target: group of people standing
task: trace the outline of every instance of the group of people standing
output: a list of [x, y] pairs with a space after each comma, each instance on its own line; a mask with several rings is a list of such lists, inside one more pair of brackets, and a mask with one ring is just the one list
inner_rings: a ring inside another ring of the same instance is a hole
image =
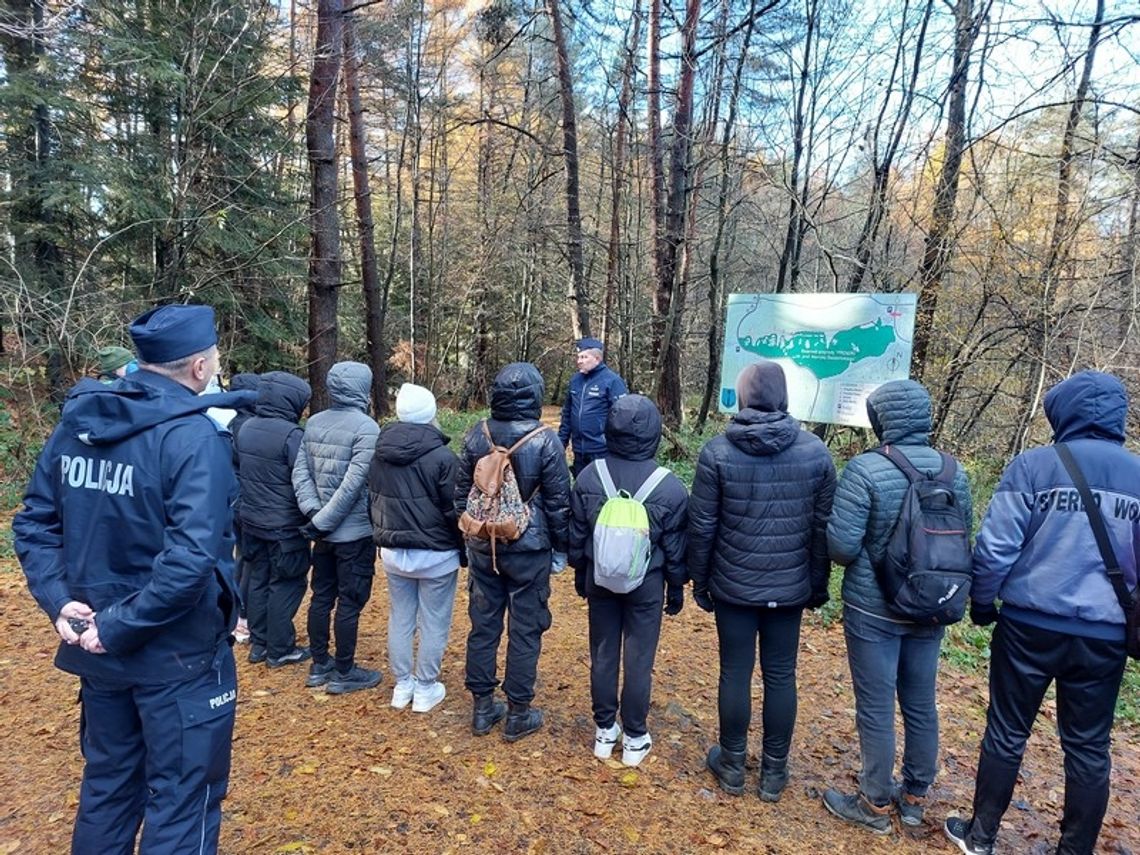
[[[472, 732], [483, 737], [501, 721], [504, 739], [519, 740], [543, 726], [543, 712], [533, 705], [543, 635], [551, 627], [551, 575], [571, 566], [576, 593], [587, 600], [595, 756], [637, 766], [653, 748], [647, 720], [662, 617], [682, 612], [688, 582], [697, 607], [714, 614], [719, 646], [719, 733], [706, 765], [726, 793], [745, 792], [752, 674], [759, 654], [764, 693], [757, 793], [775, 803], [787, 787], [797, 703], [796, 668], [803, 611], [827, 603], [832, 560], [844, 567], [843, 616], [862, 758], [858, 792], [825, 791], [823, 805], [839, 818], [875, 832], [924, 823], [925, 797], [938, 769], [937, 667], [943, 627], [907, 621], [894, 610], [875, 573], [910, 483], [904, 472], [879, 453], [857, 455], [838, 478], [827, 446], [790, 416], [784, 370], [769, 361], [747, 367], [736, 380], [740, 412], [700, 452], [691, 494], [655, 461], [663, 430], [659, 411], [605, 366], [601, 341], [582, 339], [559, 432], [542, 425], [543, 377], [529, 362], [506, 365], [491, 384], [489, 417], [469, 429], [457, 456], [437, 423], [432, 392], [406, 383], [396, 396], [397, 421], [381, 428], [367, 413], [372, 372], [363, 363], [339, 362], [327, 375], [331, 406], [300, 425], [310, 394], [307, 382], [284, 372], [235, 376], [231, 393], [202, 395], [219, 369], [213, 311], [203, 306], [165, 306], [131, 324], [139, 370], [108, 385], [85, 380], [72, 391], [14, 522], [15, 544], [32, 593], [61, 635], [56, 665], [81, 677], [85, 768], [73, 843], [75, 852], [131, 852], [141, 824], [143, 852], [215, 851], [228, 772], [237, 683], [229, 637], [244, 607], [252, 661], [278, 667], [309, 661], [306, 684], [335, 694], [376, 687], [381, 673], [355, 661], [359, 615], [371, 596], [378, 547], [389, 594], [388, 658], [393, 677], [392, 706], [427, 713], [447, 695], [439, 677], [461, 566], [469, 568], [465, 687], [472, 697]], [[964, 853], [992, 853], [1034, 716], [1051, 681], [1057, 684], [1059, 729], [1065, 754], [1066, 796], [1059, 853], [1092, 853], [1108, 801], [1109, 733], [1125, 660], [1124, 620], [1070, 477], [1049, 447], [1017, 456], [1002, 478], [975, 545], [972, 619], [995, 623], [990, 698], [972, 817], [947, 819], [946, 836]], [[1117, 378], [1089, 371], [1059, 383], [1046, 398], [1047, 417], [1092, 484], [1132, 590], [1140, 545], [1140, 459], [1123, 449], [1126, 397]], [[910, 380], [881, 385], [866, 402], [875, 436], [931, 478], [940, 474], [946, 458], [929, 446], [930, 397]], [[640, 585], [618, 592], [600, 576], [602, 512], [616, 495], [644, 506], [649, 548]], [[485, 461], [506, 449], [525, 524], [513, 539], [482, 539], [462, 525]], [[949, 488], [972, 529], [971, 495], [964, 468], [954, 462]], [[298, 646], [293, 620], [309, 582], [308, 647]], [[905, 723], [901, 779], [895, 780], [895, 698]], [[228, 432], [206, 415], [211, 408], [237, 411]], [[500, 681], [496, 660], [508, 615], [505, 670]], [[243, 570], [233, 570], [235, 541]]]

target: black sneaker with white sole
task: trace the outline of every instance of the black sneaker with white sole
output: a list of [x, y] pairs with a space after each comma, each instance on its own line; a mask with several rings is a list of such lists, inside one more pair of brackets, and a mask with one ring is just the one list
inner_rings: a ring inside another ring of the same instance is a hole
[[971, 821], [958, 817], [950, 817], [945, 820], [944, 827], [945, 836], [957, 846], [960, 851], [966, 855], [994, 855], [995, 847], [993, 843], [980, 843], [970, 840]]

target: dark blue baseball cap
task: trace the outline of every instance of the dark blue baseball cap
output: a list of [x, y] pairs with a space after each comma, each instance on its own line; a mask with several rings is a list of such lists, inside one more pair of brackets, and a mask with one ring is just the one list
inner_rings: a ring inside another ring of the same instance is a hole
[[604, 351], [604, 346], [602, 341], [596, 338], [587, 337], [577, 341], [576, 345], [577, 351], [581, 352], [586, 350], [595, 349], [600, 351]]
[[217, 344], [214, 308], [204, 305], [167, 305], [152, 309], [136, 318], [131, 324], [129, 330], [141, 362], [155, 364], [168, 363], [207, 349]]

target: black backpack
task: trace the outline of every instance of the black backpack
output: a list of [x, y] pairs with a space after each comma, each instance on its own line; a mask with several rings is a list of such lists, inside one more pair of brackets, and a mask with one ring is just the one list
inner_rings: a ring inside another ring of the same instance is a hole
[[883, 446], [875, 450], [905, 474], [909, 482], [898, 518], [891, 532], [884, 555], [874, 566], [878, 580], [888, 602], [896, 612], [915, 622], [936, 625], [952, 624], [962, 619], [968, 603], [972, 569], [972, 558], [967, 525], [953, 488], [956, 460], [941, 451], [942, 468], [936, 477], [920, 472], [899, 450]]

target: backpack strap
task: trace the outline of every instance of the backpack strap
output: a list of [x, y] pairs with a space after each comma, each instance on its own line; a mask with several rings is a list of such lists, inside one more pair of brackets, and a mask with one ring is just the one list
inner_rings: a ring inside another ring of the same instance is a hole
[[664, 467], [658, 466], [643, 483], [636, 492], [633, 497], [637, 501], [644, 503], [652, 493], [657, 486], [670, 474], [670, 470]]
[[911, 483], [925, 479], [930, 479], [952, 485], [956, 471], [957, 461], [950, 455], [934, 449], [939, 455], [942, 465], [937, 475], [932, 475], [917, 469], [904, 453], [896, 449], [892, 451], [891, 445], [883, 445], [873, 450], [890, 461], [905, 475]]
[[1064, 443], [1056, 443], [1054, 447], [1080, 495], [1087, 516], [1108, 577], [1112, 585], [1122, 611], [1127, 616], [1133, 604], [1132, 596], [1128, 590], [1100, 507], [1096, 504], [1086, 479], [1069, 447]]
[[540, 425], [522, 437], [510, 447], [507, 451], [508, 456], [510, 456], [528, 441], [544, 431], [551, 430], [545, 425]]
[[618, 491], [604, 458], [600, 458], [594, 461], [595, 470], [598, 475], [606, 495], [607, 499], [613, 498], [618, 495]]

